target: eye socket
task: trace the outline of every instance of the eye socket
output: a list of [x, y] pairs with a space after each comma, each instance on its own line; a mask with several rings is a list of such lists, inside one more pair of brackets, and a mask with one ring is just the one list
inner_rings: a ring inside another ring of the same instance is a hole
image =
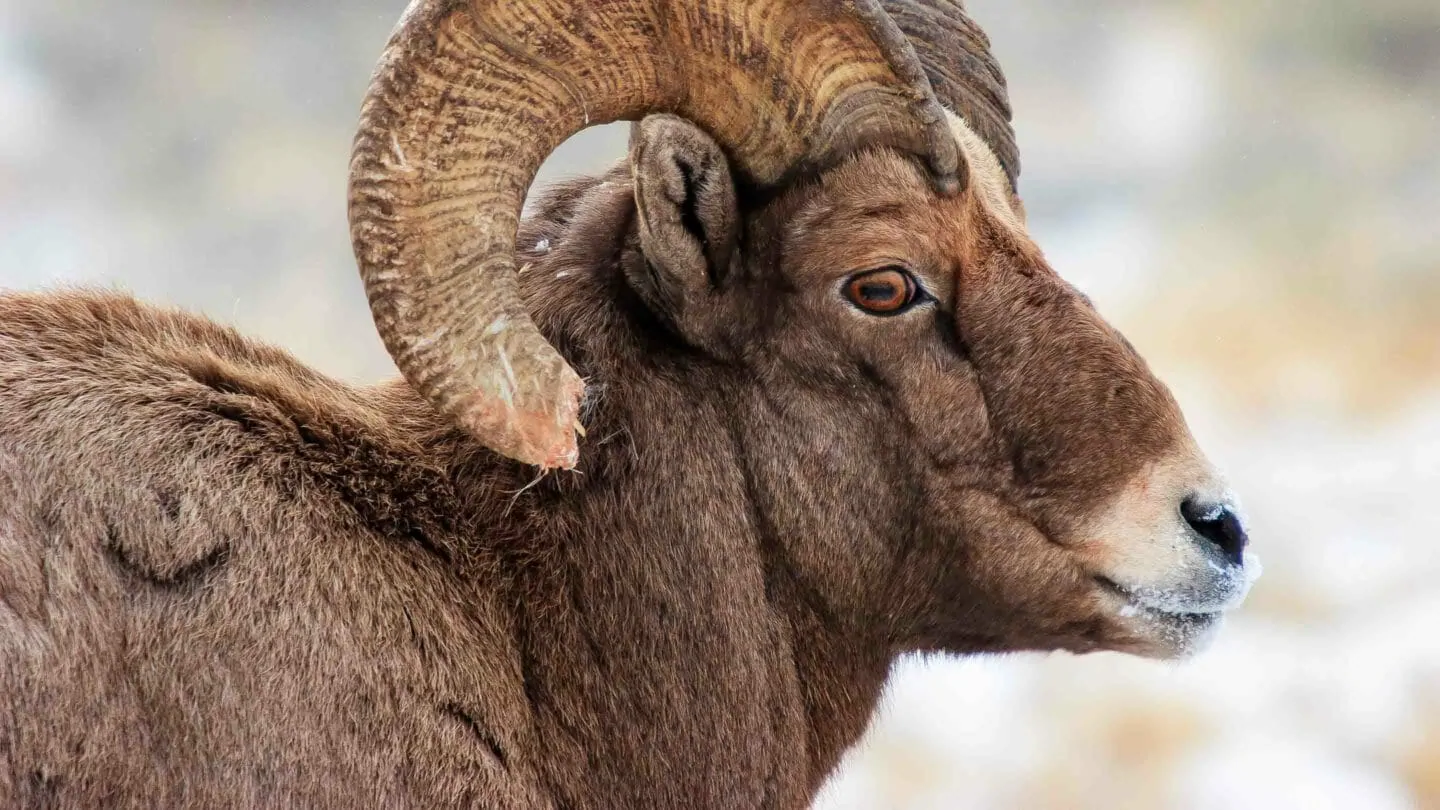
[[845, 285], [845, 295], [852, 304], [868, 313], [882, 316], [899, 314], [914, 304], [919, 297], [920, 289], [913, 275], [900, 267], [886, 267], [854, 275]]

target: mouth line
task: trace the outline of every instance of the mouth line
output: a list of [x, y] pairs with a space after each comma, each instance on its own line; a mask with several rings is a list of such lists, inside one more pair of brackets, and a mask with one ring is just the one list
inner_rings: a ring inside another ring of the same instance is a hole
[[1111, 579], [1102, 575], [1096, 575], [1092, 578], [1103, 589], [1123, 599], [1125, 604], [1121, 611], [1122, 617], [1143, 616], [1184, 624], [1208, 622], [1220, 617], [1225, 611], [1219, 607], [1209, 610], [1172, 610], [1143, 601], [1134, 591], [1123, 586]]

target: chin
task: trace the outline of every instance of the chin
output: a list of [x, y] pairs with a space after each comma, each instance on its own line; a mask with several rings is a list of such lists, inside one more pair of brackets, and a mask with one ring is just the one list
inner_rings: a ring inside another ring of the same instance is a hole
[[1181, 661], [1195, 656], [1209, 648], [1223, 626], [1229, 609], [1235, 606], [1233, 602], [1223, 607], [1197, 607], [1156, 603], [1138, 599], [1124, 592], [1107, 587], [1102, 590], [1100, 600], [1108, 631], [1103, 649], [1159, 660]]
[[1132, 615], [1125, 617], [1127, 634], [1132, 640], [1132, 646], [1122, 651], [1157, 660], [1180, 661], [1194, 657], [1209, 648], [1214, 641], [1225, 621], [1225, 614], [1220, 612], [1198, 613], [1169, 613], [1136, 608]]

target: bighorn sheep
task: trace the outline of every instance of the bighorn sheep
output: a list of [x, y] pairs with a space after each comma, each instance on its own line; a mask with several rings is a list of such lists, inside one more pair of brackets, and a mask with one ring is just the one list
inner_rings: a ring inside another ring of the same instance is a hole
[[[189, 807], [785, 808], [805, 805], [871, 717], [892, 660], [906, 651], [1117, 650], [1169, 658], [1198, 646], [1247, 589], [1246, 539], [1222, 482], [1199, 453], [1171, 396], [1126, 342], [1051, 270], [1027, 235], [1014, 183], [1019, 171], [1003, 80], [982, 33], [951, 0], [415, 0], [392, 37], [365, 103], [352, 166], [352, 236], [377, 325], [406, 380], [364, 389], [342, 385], [211, 322], [104, 293], [9, 294], [0, 298], [0, 797], [4, 806]], [[521, 224], [521, 202], [540, 162], [565, 137], [591, 123], [636, 119], [629, 160], [603, 177], [562, 184]]]

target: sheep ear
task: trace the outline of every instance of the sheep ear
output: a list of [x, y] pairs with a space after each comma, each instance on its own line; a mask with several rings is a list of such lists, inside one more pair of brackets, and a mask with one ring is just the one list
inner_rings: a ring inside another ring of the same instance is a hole
[[629, 151], [641, 249], [647, 264], [645, 279], [631, 279], [651, 300], [677, 317], [687, 302], [695, 301], [698, 295], [718, 289], [725, 281], [736, 253], [738, 218], [735, 185], [727, 159], [715, 141], [689, 121], [672, 115], [652, 115], [633, 125]]

